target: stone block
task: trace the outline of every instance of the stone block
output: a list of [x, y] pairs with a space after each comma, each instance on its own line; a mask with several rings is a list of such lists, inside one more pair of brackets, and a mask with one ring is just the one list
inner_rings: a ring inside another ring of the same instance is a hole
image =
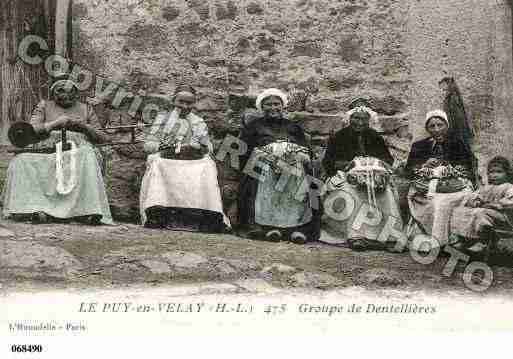
[[239, 11], [234, 1], [229, 0], [229, 1], [225, 3], [219, 2], [221, 1], [215, 3], [216, 11], [216, 17], [218, 21], [225, 20], [235, 20], [237, 17]]
[[330, 98], [323, 98], [321, 99], [315, 100], [310, 103], [309, 107], [315, 111], [313, 112], [330, 113], [337, 112], [343, 109], [340, 102], [334, 99]]
[[168, 252], [161, 255], [161, 257], [165, 259], [169, 264], [175, 267], [186, 268], [194, 268], [201, 265], [207, 264], [208, 260], [202, 256], [191, 252], [175, 251], [171, 251], [173, 252]]
[[128, 84], [133, 91], [139, 90], [154, 91], [158, 88], [162, 81], [161, 77], [153, 75], [139, 68], [133, 68], [126, 78]]
[[180, 14], [180, 10], [177, 7], [173, 6], [167, 6], [162, 9], [162, 17], [167, 21], [172, 21], [176, 19]]
[[284, 24], [280, 22], [278, 23], [273, 23], [269, 22], [264, 25], [263, 28], [273, 34], [278, 35], [283, 35], [287, 30], [287, 26]]
[[300, 56], [305, 56], [310, 57], [317, 58], [321, 57], [322, 52], [318, 43], [311, 41], [302, 41], [294, 44], [291, 52], [291, 56], [295, 57]]
[[87, 5], [80, 3], [73, 3], [72, 6], [72, 13], [75, 18], [80, 18], [78, 19], [85, 18], [88, 16], [88, 9]]
[[203, 0], [188, 0], [190, 1], [186, 1], [187, 5], [195, 11], [198, 15], [202, 21], [208, 20], [210, 17], [210, 10], [209, 3]]
[[127, 29], [126, 34], [126, 44], [128, 47], [137, 51], [152, 52], [158, 52], [163, 47], [167, 46], [168, 38], [164, 27], [160, 25], [148, 24], [141, 22], [136, 22]]
[[301, 272], [297, 273], [288, 278], [289, 284], [294, 287], [303, 287], [310, 288], [325, 289], [332, 288], [340, 284], [340, 281], [336, 278], [332, 276], [325, 273], [305, 272]]
[[314, 136], [323, 135], [321, 136], [326, 136], [346, 126], [347, 126], [347, 122], [343, 116], [337, 115], [320, 114], [316, 114], [301, 112], [298, 112], [289, 114], [292, 119], [301, 123], [307, 132]]
[[256, 2], [251, 2], [246, 6], [246, 10], [248, 14], [255, 15], [259, 15], [263, 13], [264, 11], [264, 9]]
[[342, 36], [338, 43], [338, 48], [337, 53], [342, 61], [347, 62], [360, 62], [362, 55], [362, 41], [354, 34], [347, 34]]
[[355, 284], [360, 285], [366, 286], [389, 287], [396, 287], [404, 284], [406, 282], [402, 279], [402, 275], [399, 272], [392, 270], [377, 268], [367, 270], [360, 274], [355, 278]]
[[166, 274], [171, 273], [171, 270], [170, 266], [166, 263], [160, 261], [150, 260], [145, 260], [140, 263], [154, 274]]
[[394, 115], [405, 111], [408, 105], [401, 99], [394, 96], [385, 96], [383, 97], [373, 98], [371, 101], [373, 109], [377, 112], [381, 114], [390, 115]]
[[364, 80], [358, 76], [338, 76], [336, 77], [329, 77], [323, 81], [323, 86], [332, 91], [339, 91], [345, 89], [349, 89], [361, 84]]
[[264, 33], [259, 33], [256, 37], [257, 46], [258, 50], [267, 51], [271, 51], [271, 52], [275, 50], [275, 41], [273, 37], [271, 37]]
[[35, 277], [43, 275], [65, 278], [69, 275], [75, 274], [82, 269], [82, 265], [78, 259], [64, 249], [58, 247], [46, 245], [42, 245], [35, 242], [27, 242], [3, 240], [0, 243], [0, 269], [3, 271], [15, 271], [17, 275], [24, 277]]
[[197, 111], [224, 111], [227, 107], [227, 99], [220, 95], [208, 95], [199, 98], [195, 106]]
[[210, 33], [211, 31], [207, 26], [203, 26], [201, 22], [190, 22], [192, 23], [187, 23], [180, 25], [177, 29], [177, 33], [182, 40], [186, 43], [191, 40], [195, 40]]
[[267, 273], [276, 274], [282, 274], [280, 275], [294, 273], [298, 271], [299, 270], [295, 268], [281, 263], [274, 263], [274, 264], [264, 267], [261, 272], [263, 274]]
[[336, 11], [336, 15], [341, 14], [344, 16], [350, 16], [355, 14], [361, 11], [363, 11], [367, 9], [367, 7], [365, 6], [353, 4], [351, 4], [347, 5], [341, 6], [335, 9]]
[[259, 56], [252, 62], [251, 67], [252, 67], [262, 72], [271, 72], [276, 71], [280, 69], [280, 63], [277, 61], [272, 60], [265, 56]]
[[251, 43], [249, 39], [246, 37], [242, 37], [238, 39], [236, 43], [236, 47], [237, 51], [241, 53], [245, 53], [249, 51], [251, 47]]

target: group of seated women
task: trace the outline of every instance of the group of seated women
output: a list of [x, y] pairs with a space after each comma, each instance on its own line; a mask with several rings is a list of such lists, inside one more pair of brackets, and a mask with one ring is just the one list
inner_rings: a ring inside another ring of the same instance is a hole
[[[258, 96], [256, 102], [257, 111], [244, 113], [239, 138], [246, 147], [238, 162], [240, 174], [237, 232], [240, 236], [271, 241], [289, 241], [302, 244], [327, 235], [338, 238], [354, 250], [379, 249], [395, 251], [405, 249], [396, 243], [405, 230], [393, 177], [398, 170], [382, 136], [369, 126], [377, 114], [364, 102], [355, 103], [347, 114], [349, 125], [330, 136], [322, 161], [322, 175], [316, 169], [309, 137], [300, 124], [289, 119], [285, 111], [288, 100], [286, 94], [277, 89], [267, 89]], [[52, 100], [42, 101], [35, 110], [31, 120], [34, 130], [35, 146], [52, 147], [56, 153], [21, 153], [11, 161], [4, 187], [3, 216], [29, 215], [35, 223], [53, 219], [77, 219], [93, 224], [113, 224], [102, 175], [104, 147], [95, 147], [106, 140], [92, 107], [77, 101], [78, 87], [69, 79], [56, 81], [51, 88]], [[427, 113], [425, 127], [430, 137], [413, 144], [403, 174], [411, 181], [408, 196], [409, 228], [431, 236], [442, 245], [455, 243], [461, 246], [469, 246], [492, 237], [495, 227], [511, 228], [513, 197], [509, 162], [504, 158], [494, 158], [488, 165], [488, 185], [474, 192], [476, 181], [471, 148], [450, 132], [447, 115], [441, 110]], [[212, 144], [205, 121], [195, 113], [196, 92], [191, 86], [179, 86], [172, 97], [173, 111], [160, 113], [145, 134], [144, 149], [148, 153], [146, 171], [142, 180], [139, 201], [142, 224], [148, 227], [193, 231], [222, 232], [231, 229], [230, 221], [224, 213]], [[62, 144], [60, 129], [67, 129], [67, 143]]]

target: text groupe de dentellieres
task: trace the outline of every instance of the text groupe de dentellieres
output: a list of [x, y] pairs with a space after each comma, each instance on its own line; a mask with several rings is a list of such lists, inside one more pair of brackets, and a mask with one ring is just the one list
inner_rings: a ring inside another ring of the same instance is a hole
[[347, 306], [325, 305], [321, 305], [301, 304], [298, 309], [300, 313], [326, 313], [330, 314], [343, 313], [373, 313], [380, 314], [384, 313], [399, 314], [432, 314], [436, 313], [436, 307], [428, 305], [427, 306], [423, 306], [415, 304], [397, 304], [379, 305], [370, 303], [365, 305], [351, 305]]

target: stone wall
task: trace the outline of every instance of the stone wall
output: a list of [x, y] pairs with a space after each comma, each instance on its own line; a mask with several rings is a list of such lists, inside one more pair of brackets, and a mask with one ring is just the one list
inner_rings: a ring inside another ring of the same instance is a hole
[[[197, 110], [206, 118], [213, 136], [219, 141], [228, 133], [238, 133], [241, 110], [251, 106], [260, 89], [272, 86], [281, 88], [295, 94], [292, 108], [300, 113], [295, 117], [304, 123], [318, 145], [322, 145], [326, 135], [344, 125], [339, 115], [356, 95], [371, 99], [374, 107], [382, 116], [382, 121], [376, 126], [389, 132], [399, 156], [405, 156], [404, 129], [410, 104], [407, 94], [411, 84], [405, 34], [407, 8], [399, 1], [386, 0], [356, 1], [301, 0], [297, 1], [223, 1], [219, 0], [197, 1], [138, 1], [128, 0], [94, 1], [76, 0], [74, 7], [74, 55], [77, 63], [134, 94], [152, 98], [169, 95], [179, 83], [188, 82], [201, 92]], [[142, 159], [135, 159], [138, 151], [119, 147], [114, 155], [113, 172], [116, 188], [111, 195], [113, 202], [125, 203], [131, 189], [136, 189], [140, 173], [126, 173], [126, 169], [141, 168]], [[117, 94], [113, 93], [103, 99], [95, 99], [98, 111], [113, 124], [133, 123], [136, 119], [126, 114], [134, 100], [114, 101]], [[236, 174], [224, 166], [219, 166], [225, 191], [232, 194], [236, 187]], [[135, 213], [136, 202], [128, 212], [123, 204], [123, 214]], [[93, 97], [96, 88], [93, 82], [87, 94]]]
[[[227, 133], [237, 134], [239, 126], [239, 115], [244, 108], [250, 107], [259, 90], [268, 87], [278, 87], [293, 93], [293, 108], [318, 145], [322, 146], [327, 135], [343, 125], [340, 115], [355, 96], [368, 97], [381, 119], [374, 126], [385, 133], [396, 157], [404, 160], [411, 138], [423, 137], [423, 118], [426, 111], [442, 104], [437, 82], [444, 76], [455, 76], [475, 127], [479, 131], [478, 149], [485, 159], [513, 146], [507, 135], [513, 129], [508, 117], [513, 109], [509, 97], [511, 82], [511, 10], [505, 2], [488, 0], [440, 0], [426, 1], [404, 0], [264, 0], [150, 0], [74, 0], [74, 61], [99, 76], [82, 94], [92, 102], [106, 124], [134, 124], [145, 103], [166, 104], [164, 100], [179, 83], [187, 82], [199, 89], [198, 111], [206, 118], [212, 134], [218, 143]], [[113, 180], [110, 193], [117, 217], [127, 219], [137, 215], [137, 192], [145, 162], [139, 144], [127, 147], [116, 147], [113, 156]], [[221, 178], [232, 217], [236, 211], [233, 206], [236, 173], [220, 163]], [[99, 99], [97, 88], [102, 89], [108, 84], [115, 84], [116, 90]], [[112, 133], [115, 138], [126, 139], [128, 134]], [[137, 107], [138, 95], [144, 104]]]
[[481, 173], [489, 157], [500, 154], [510, 157], [513, 150], [513, 141], [511, 141], [513, 104], [511, 100], [513, 67], [512, 54], [511, 4], [504, 0], [444, 0], [411, 2], [407, 19], [406, 46], [408, 50], [412, 85], [409, 89], [412, 117], [415, 121], [410, 122], [412, 133], [417, 137], [424, 135], [422, 118], [428, 109], [440, 106], [441, 100], [438, 82], [444, 76], [453, 76], [461, 90], [468, 114], [478, 135], [475, 150], [480, 160]]
[[410, 78], [405, 33], [407, 9], [401, 1], [387, 0], [354, 1], [306, 0], [283, 1], [277, 0], [260, 1], [186, 0], [171, 1], [167, 0], [138, 1], [131, 0], [76, 0], [74, 9], [76, 41], [75, 46], [75, 59], [112, 80], [125, 85], [135, 92], [140, 90], [169, 94], [177, 83], [187, 81], [198, 87], [206, 97], [198, 104], [202, 110], [214, 112], [211, 117], [225, 120], [225, 110], [230, 106], [229, 95], [256, 95], [259, 90], [270, 85], [288, 90], [309, 88], [313, 94], [307, 104], [307, 109], [314, 112], [335, 113], [345, 109], [347, 104], [357, 93], [375, 97], [377, 109], [388, 115], [406, 110], [409, 104], [405, 94], [411, 82]]

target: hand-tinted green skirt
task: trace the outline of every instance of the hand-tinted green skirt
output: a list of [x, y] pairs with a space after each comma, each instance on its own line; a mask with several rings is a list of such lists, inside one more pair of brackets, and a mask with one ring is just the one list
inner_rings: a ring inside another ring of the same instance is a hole
[[[56, 154], [25, 153], [17, 155], [10, 163], [3, 192], [3, 215], [7, 217], [13, 214], [29, 214], [37, 212], [43, 212], [51, 216], [63, 219], [91, 215], [101, 215], [101, 222], [105, 224], [113, 224], [101, 171], [94, 148], [89, 144], [84, 144], [77, 147], [75, 155], [75, 183], [70, 192], [63, 194], [57, 190], [56, 167]], [[63, 156], [63, 180], [67, 184], [72, 175], [70, 156], [71, 151], [64, 151]]]

